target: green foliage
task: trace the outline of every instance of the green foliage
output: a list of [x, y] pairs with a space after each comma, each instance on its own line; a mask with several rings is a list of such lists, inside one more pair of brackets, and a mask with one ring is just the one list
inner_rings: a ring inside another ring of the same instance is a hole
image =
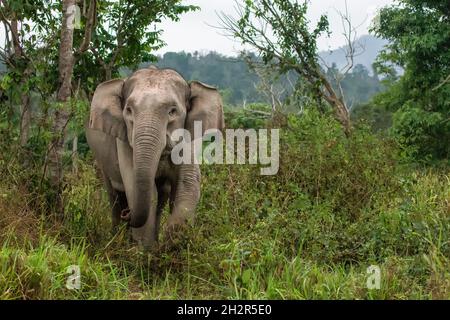
[[[286, 174], [294, 180], [294, 184], [300, 187], [316, 200], [326, 200], [326, 204], [332, 210], [351, 218], [359, 217], [362, 209], [371, 205], [376, 196], [391, 192], [396, 189], [395, 170], [396, 166], [395, 147], [388, 141], [381, 141], [369, 133], [366, 128], [360, 128], [358, 133], [351, 137], [346, 138], [339, 128], [338, 124], [326, 117], [319, 117], [315, 111], [307, 110], [302, 117], [289, 117], [288, 124], [290, 131], [286, 138], [285, 145], [289, 148], [287, 153], [280, 156], [282, 162], [286, 162]], [[285, 180], [283, 184], [292, 185], [292, 181]]]
[[[198, 80], [217, 87], [221, 90], [222, 99], [225, 105], [239, 106], [245, 103], [273, 103], [267, 96], [268, 92], [261, 92], [267, 88], [261, 88], [261, 77], [245, 62], [249, 59], [256, 64], [260, 59], [251, 54], [248, 58], [242, 55], [235, 57], [228, 57], [212, 51], [203, 56], [198, 53], [169, 52], [161, 56], [155, 64], [159, 67], [176, 69], [186, 80]], [[356, 65], [353, 71], [343, 78], [341, 82], [345, 96], [345, 100], [349, 106], [368, 102], [372, 96], [383, 89], [381, 82], [376, 74], [370, 75], [367, 69], [361, 65]], [[287, 103], [296, 89], [291, 86], [298, 81], [298, 77], [293, 71], [269, 80], [273, 86], [275, 92], [279, 92], [282, 101]], [[332, 74], [338, 72], [337, 68], [331, 68], [326, 75], [335, 87]], [[300, 90], [303, 98], [311, 93], [306, 90]], [[143, 63], [141, 67], [146, 67], [149, 63]], [[125, 73], [127, 74], [132, 71], [128, 68]]]
[[[221, 168], [203, 166], [204, 183], [199, 219], [204, 231], [196, 231], [195, 236], [203, 232], [208, 244], [200, 255], [209, 256], [211, 246], [217, 247], [227, 257], [219, 261], [224, 277], [231, 288], [229, 297], [246, 298], [353, 298], [357, 296], [367, 298], [403, 298], [448, 297], [448, 289], [448, 230], [449, 223], [447, 198], [449, 190], [448, 177], [440, 174], [412, 174], [397, 164], [395, 144], [372, 135], [367, 128], [357, 129], [349, 139], [345, 138], [338, 126], [331, 118], [318, 116], [316, 112], [309, 111], [301, 118], [291, 116], [282, 136], [279, 174], [273, 177], [260, 177], [256, 168], [250, 169], [238, 166]], [[384, 278], [381, 291], [369, 291], [364, 286], [365, 268], [371, 264], [380, 264]], [[217, 181], [228, 181], [225, 187]], [[197, 237], [192, 245], [198, 246]]]
[[239, 128], [245, 129], [254, 128], [252, 129], [264, 128], [267, 124], [268, 119], [271, 117], [271, 107], [267, 105], [260, 103], [256, 103], [248, 105], [244, 108], [227, 108], [224, 110], [226, 121], [226, 127], [238, 129]]
[[[448, 30], [443, 25], [441, 34], [426, 35], [422, 24], [411, 27], [405, 10], [412, 10], [413, 17], [432, 23], [447, 22], [448, 12], [442, 1], [427, 1], [428, 9], [422, 10], [423, 1], [404, 0], [405, 6], [386, 11], [396, 27], [385, 26], [385, 31], [402, 33], [401, 41], [393, 43], [394, 58], [404, 62], [405, 74], [398, 82], [394, 73], [390, 73], [390, 90], [373, 100], [382, 123], [383, 112], [395, 111], [393, 132], [402, 148], [389, 139], [375, 135], [363, 124], [346, 137], [332, 116], [320, 114], [307, 103], [298, 105], [299, 96], [289, 102], [303, 112], [299, 115], [281, 116], [265, 103], [248, 104], [243, 108], [226, 108], [226, 125], [232, 128], [281, 127], [280, 171], [274, 176], [259, 176], [259, 166], [202, 165], [202, 192], [196, 220], [174, 249], [162, 241], [154, 251], [144, 255], [130, 242], [126, 226], [110, 237], [110, 210], [107, 197], [90, 154], [84, 151], [76, 162], [78, 169], [65, 174], [61, 202], [65, 215], [56, 217], [53, 198], [54, 192], [47, 184], [44, 172], [49, 143], [52, 139], [50, 117], [59, 108], [50, 97], [56, 83], [56, 47], [60, 2], [44, 1], [44, 7], [27, 7], [41, 2], [9, 1], [10, 7], [36, 23], [26, 43], [26, 54], [34, 60], [33, 73], [28, 80], [20, 83], [20, 62], [1, 79], [0, 144], [0, 299], [192, 299], [196, 298], [257, 299], [448, 299], [450, 291], [450, 189], [448, 167], [425, 171], [403, 164], [405, 157], [429, 155], [443, 157], [448, 149], [448, 85], [441, 81], [448, 70], [447, 55], [441, 37]], [[134, 29], [126, 29], [127, 37], [110, 72], [115, 75], [121, 66], [137, 64], [150, 57], [147, 50], [158, 46], [159, 33], [142, 27], [165, 16], [175, 19], [181, 13], [194, 8], [179, 5], [179, 1], [158, 1], [153, 8], [144, 2], [115, 1], [101, 2], [99, 9], [99, 32], [92, 36], [103, 61], [114, 61], [115, 37], [106, 33], [109, 19], [114, 19], [111, 30], [119, 31], [118, 15], [131, 14], [140, 9], [149, 16], [129, 23]], [[267, 1], [247, 1], [245, 6], [260, 18], [272, 13], [271, 22], [276, 27], [281, 21], [292, 30], [275, 30], [286, 63], [294, 59], [307, 67], [315, 66], [316, 39], [328, 29], [324, 17], [313, 31], [307, 26], [305, 3], [272, 0], [280, 11], [273, 13]], [[174, 63], [187, 78], [205, 81], [228, 91], [229, 101], [247, 101], [253, 75], [243, 79], [231, 76], [244, 66], [241, 61], [214, 74], [218, 55], [198, 56], [167, 54], [160, 63]], [[93, 52], [89, 52], [76, 64], [75, 79], [81, 79], [80, 96], [67, 103], [72, 115], [68, 130], [85, 144], [82, 130], [88, 105], [82, 91], [90, 92], [104, 76]], [[42, 97], [28, 144], [25, 148], [18, 148], [18, 111], [15, 104], [21, 92], [36, 90]], [[381, 290], [370, 290], [366, 288], [367, 267], [374, 264], [381, 267]], [[81, 290], [68, 290], [65, 286], [69, 265], [81, 266]], [[367, 93], [355, 84], [366, 80], [375, 86], [376, 76], [370, 77], [364, 69], [358, 70], [347, 78], [357, 95]], [[420, 54], [433, 72], [440, 68], [440, 74], [425, 77], [419, 59]], [[418, 31], [412, 46], [406, 35], [411, 30]], [[64, 164], [67, 170], [73, 159], [67, 151]], [[297, 51], [289, 50], [296, 42], [306, 46]], [[81, 41], [82, 29], [75, 33], [75, 44]], [[273, 62], [270, 49], [264, 59]], [[38, 42], [49, 45], [31, 48]], [[250, 12], [246, 11], [243, 18], [248, 20]], [[278, 20], [277, 12], [285, 13]]]
[[449, 152], [450, 126], [448, 119], [444, 119], [443, 113], [437, 112], [427, 111], [412, 102], [404, 104], [394, 115], [392, 132], [399, 142], [403, 146], [405, 151], [412, 159], [416, 158], [430, 161], [434, 159], [448, 159]]
[[358, 105], [353, 108], [351, 112], [351, 116], [353, 121], [358, 124], [361, 123], [366, 123], [371, 127], [373, 131], [378, 132], [386, 132], [392, 125], [392, 112], [387, 111], [383, 106], [380, 106], [371, 102], [369, 102], [364, 104]]
[[198, 80], [211, 85], [216, 86], [220, 89], [225, 91], [222, 97], [225, 104], [236, 105], [242, 104], [243, 101], [254, 102], [263, 102], [265, 98], [255, 87], [259, 80], [257, 75], [249, 69], [247, 64], [242, 56], [234, 57], [227, 57], [215, 52], [211, 52], [205, 55], [201, 55], [197, 52], [192, 54], [183, 52], [176, 53], [172, 52], [168, 52], [158, 59], [157, 66], [164, 68], [172, 68], [176, 70], [187, 80]]
[[110, 209], [106, 194], [103, 190], [102, 182], [97, 179], [93, 168], [81, 162], [81, 167], [77, 174], [69, 174], [66, 178], [67, 186], [62, 194], [64, 206], [64, 224], [67, 229], [65, 232], [72, 237], [88, 238], [90, 242], [94, 242], [99, 239], [104, 239], [108, 237], [111, 224], [110, 217]]
[[[24, 180], [16, 181], [20, 167], [10, 166], [1, 173], [0, 187], [1, 235], [7, 234], [0, 250], [0, 290], [4, 299], [104, 299], [140, 299], [144, 298], [167, 299], [223, 298], [228, 299], [448, 299], [450, 290], [449, 202], [450, 190], [448, 172], [416, 172], [397, 163], [395, 144], [371, 134], [367, 128], [357, 128], [350, 138], [345, 138], [336, 122], [330, 116], [321, 116], [313, 110], [306, 110], [303, 116], [289, 116], [281, 132], [280, 170], [277, 176], [260, 176], [258, 166], [202, 165], [202, 193], [195, 224], [186, 231], [186, 236], [175, 249], [166, 247], [164, 242], [152, 253], [144, 255], [136, 251], [123, 230], [113, 237], [109, 236], [109, 203], [89, 158], [81, 162], [78, 173], [68, 174], [63, 195], [66, 217], [59, 221], [41, 214], [47, 212], [44, 205], [29, 205], [38, 194], [18, 192]], [[82, 290], [69, 291], [65, 288], [66, 268], [70, 265], [81, 265]], [[378, 264], [381, 269], [381, 290], [366, 289], [367, 266]], [[16, 212], [30, 212], [19, 217]], [[164, 223], [168, 210], [163, 215]]]
[[238, 7], [238, 19], [222, 14], [222, 25], [234, 37], [240, 40], [242, 44], [252, 47], [261, 59], [264, 65], [282, 75], [293, 71], [307, 83], [310, 91], [318, 100], [323, 98], [321, 87], [327, 81], [322, 72], [318, 61], [317, 40], [320, 36], [329, 33], [329, 26], [327, 17], [322, 15], [316, 25], [312, 26], [307, 16], [309, 1], [304, 2], [279, 0], [259, 0], [255, 1], [246, 1]]
[[282, 68], [286, 68], [286, 71], [292, 68], [288, 65], [289, 61], [296, 63], [301, 63], [313, 68], [317, 66], [317, 38], [328, 31], [328, 21], [326, 16], [321, 16], [316, 26], [311, 30], [306, 16], [308, 9], [308, 3], [304, 2], [277, 0], [271, 1], [259, 0], [257, 1], [245, 1], [244, 13], [237, 22], [238, 29], [236, 35], [247, 44], [253, 45], [260, 34], [250, 20], [254, 18], [266, 22], [271, 26], [271, 30], [276, 40], [276, 45], [267, 47], [261, 51], [263, 62], [268, 65], [272, 63], [274, 58], [280, 55], [280, 51], [284, 59], [280, 61]]
[[[50, 238], [43, 236], [35, 247], [30, 243], [22, 247], [14, 243], [15, 237], [11, 234], [0, 249], [0, 299], [108, 299], [127, 298], [128, 282], [126, 277], [118, 277], [110, 264], [106, 261], [102, 261], [97, 258], [89, 257], [84, 242], [73, 242], [68, 245], [61, 244]], [[67, 268], [73, 265], [79, 266], [81, 271], [81, 285], [80, 290], [70, 290], [66, 288], [66, 282], [69, 275]]]
[[96, 85], [110, 77], [117, 77], [120, 67], [129, 67], [135, 69], [142, 61], [155, 61], [155, 56], [151, 53], [163, 47], [164, 43], [161, 39], [162, 30], [156, 27], [156, 24], [167, 18], [176, 21], [182, 13], [200, 9], [195, 6], [181, 4], [180, 0], [163, 1], [159, 0], [153, 1], [139, 0], [141, 1], [109, 1], [99, 2], [97, 26], [92, 38], [93, 54], [83, 55], [82, 60], [75, 73], [85, 75], [82, 81], [90, 80], [94, 86], [90, 88], [92, 92]]
[[435, 1], [400, 0], [398, 5], [390, 6], [382, 9], [379, 16], [380, 23], [375, 27], [375, 31], [378, 36], [388, 39], [390, 43], [378, 59], [378, 66], [381, 71], [389, 74], [392, 69], [392, 64], [401, 66], [405, 71], [398, 81], [394, 82], [390, 87], [388, 91], [375, 99], [376, 103], [396, 112], [393, 121], [393, 132], [403, 146], [417, 159], [433, 160], [448, 159], [450, 152], [450, 124], [448, 120], [450, 116], [450, 85], [447, 80], [450, 73], [450, 52], [449, 48], [450, 32], [448, 1], [443, 0]]

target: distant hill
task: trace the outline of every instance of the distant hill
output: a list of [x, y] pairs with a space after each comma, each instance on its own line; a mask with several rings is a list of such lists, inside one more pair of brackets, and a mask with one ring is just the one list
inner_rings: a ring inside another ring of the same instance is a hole
[[[228, 57], [218, 53], [212, 52], [202, 55], [198, 53], [174, 52], [168, 52], [158, 58], [158, 62], [154, 63], [159, 67], [168, 67], [177, 70], [186, 80], [198, 80], [217, 87], [221, 90], [224, 104], [236, 106], [246, 103], [255, 103], [260, 102], [271, 103], [266, 95], [258, 90], [260, 87], [260, 80], [257, 74], [250, 70], [242, 56], [232, 57]], [[372, 96], [382, 90], [381, 84], [377, 76], [370, 74], [370, 70], [371, 61], [368, 68], [361, 64], [356, 63], [351, 73], [347, 75], [341, 84], [345, 94], [345, 98], [350, 107], [358, 104], [367, 102]], [[281, 76], [277, 81], [273, 82], [274, 90], [280, 93], [282, 98], [290, 94], [292, 90], [290, 83], [285, 76]], [[124, 70], [124, 75], [131, 73], [131, 70]], [[292, 74], [291, 81], [296, 81], [296, 76]], [[145, 67], [150, 63], [143, 63], [140, 67]], [[326, 74], [332, 78], [330, 69]]]
[[[369, 35], [365, 35], [360, 37], [357, 41], [364, 47], [364, 52], [354, 58], [354, 65], [360, 64], [366, 67], [366, 69], [372, 72], [372, 65], [376, 58], [379, 52], [388, 44], [387, 40], [382, 39]], [[319, 53], [322, 59], [326, 61], [328, 65], [335, 63], [339, 69], [345, 66], [347, 62], [345, 55], [345, 50], [346, 46], [330, 51], [323, 51]]]

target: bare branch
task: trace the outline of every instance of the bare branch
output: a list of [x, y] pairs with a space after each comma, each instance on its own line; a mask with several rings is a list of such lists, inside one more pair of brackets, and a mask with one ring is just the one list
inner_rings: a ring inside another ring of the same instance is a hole
[[[346, 45], [342, 49], [344, 53], [346, 60], [346, 65], [341, 68], [338, 72], [334, 72], [331, 74], [336, 84], [340, 99], [344, 102], [344, 91], [342, 87], [342, 82], [349, 72], [353, 69], [354, 65], [354, 61], [355, 57], [362, 54], [365, 50], [364, 46], [357, 41], [357, 35], [358, 37], [357, 29], [363, 24], [365, 20], [359, 25], [355, 27], [349, 14], [347, 1], [345, 1], [345, 7], [344, 12], [337, 10], [336, 11], [340, 17], [343, 29], [343, 36], [345, 37]], [[326, 64], [324, 65], [329, 69], [332, 69]]]
[[[244, 45], [248, 45], [256, 50], [268, 68], [275, 70], [280, 74], [285, 74], [289, 71], [294, 71], [312, 87], [318, 99], [324, 99], [334, 108], [336, 118], [344, 125], [346, 135], [350, 133], [351, 125], [346, 105], [342, 98], [343, 94], [338, 95], [320, 66], [317, 51], [317, 37], [327, 28], [322, 19], [314, 32], [309, 31], [306, 16], [307, 7], [306, 2], [301, 5], [298, 1], [288, 0], [261, 0], [256, 2], [247, 2], [243, 4], [236, 3], [236, 10], [239, 16], [237, 19], [223, 13], [218, 16], [223, 28], [229, 35], [241, 40]], [[277, 104], [274, 92], [274, 87], [270, 84], [265, 84], [266, 90], [271, 96], [273, 106]], [[353, 59], [355, 51], [353, 44], [352, 32], [346, 40], [351, 44], [349, 57]], [[347, 30], [354, 31], [351, 20], [347, 19]], [[351, 59], [350, 68], [354, 65]]]
[[432, 91], [436, 91], [446, 84], [446, 83], [450, 83], [450, 73], [441, 83], [432, 89]]
[[87, 20], [83, 41], [79, 48], [77, 52], [77, 56], [83, 53], [89, 49], [90, 44], [92, 36], [92, 33], [96, 23], [97, 0], [91, 0], [88, 11], [87, 16]]

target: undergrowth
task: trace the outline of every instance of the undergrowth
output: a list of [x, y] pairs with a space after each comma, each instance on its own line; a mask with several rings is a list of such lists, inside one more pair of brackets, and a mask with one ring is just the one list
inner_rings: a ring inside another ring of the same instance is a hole
[[[41, 183], [39, 171], [29, 164], [24, 164], [9, 154], [3, 152], [0, 185], [0, 299], [211, 299], [216, 298], [237, 299], [450, 299], [450, 177], [448, 169], [417, 169], [403, 162], [393, 141], [373, 135], [365, 128], [357, 128], [350, 138], [346, 138], [335, 120], [308, 110], [302, 117], [291, 116], [284, 120], [280, 144], [280, 170], [276, 176], [260, 176], [258, 166], [218, 165], [203, 165], [202, 170], [202, 194], [195, 223], [186, 232], [186, 237], [174, 248], [161, 247], [150, 254], [139, 252], [131, 241], [125, 227], [113, 237], [110, 233], [109, 204], [90, 155], [78, 161], [78, 172], [66, 174], [62, 202], [64, 206], [64, 217], [55, 218], [52, 206], [48, 204], [45, 182]], [[66, 289], [67, 267], [78, 264], [81, 272], [81, 286], [79, 290]], [[367, 289], [367, 267], [377, 264], [381, 271], [381, 289]]]

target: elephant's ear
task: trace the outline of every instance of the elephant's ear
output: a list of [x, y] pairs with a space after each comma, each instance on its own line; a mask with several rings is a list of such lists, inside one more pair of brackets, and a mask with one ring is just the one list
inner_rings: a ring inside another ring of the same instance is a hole
[[122, 88], [125, 80], [121, 79], [115, 79], [113, 80], [107, 81], [99, 85], [95, 91], [92, 101], [90, 113], [89, 128], [101, 131], [105, 133], [116, 137], [124, 141], [127, 141], [127, 131], [122, 112]]
[[191, 92], [188, 111], [185, 128], [190, 131], [192, 139], [194, 136], [194, 121], [202, 121], [202, 135], [209, 129], [217, 129], [221, 131], [224, 129], [224, 117], [221, 97], [217, 89], [213, 87], [197, 81], [192, 81], [190, 85]]

